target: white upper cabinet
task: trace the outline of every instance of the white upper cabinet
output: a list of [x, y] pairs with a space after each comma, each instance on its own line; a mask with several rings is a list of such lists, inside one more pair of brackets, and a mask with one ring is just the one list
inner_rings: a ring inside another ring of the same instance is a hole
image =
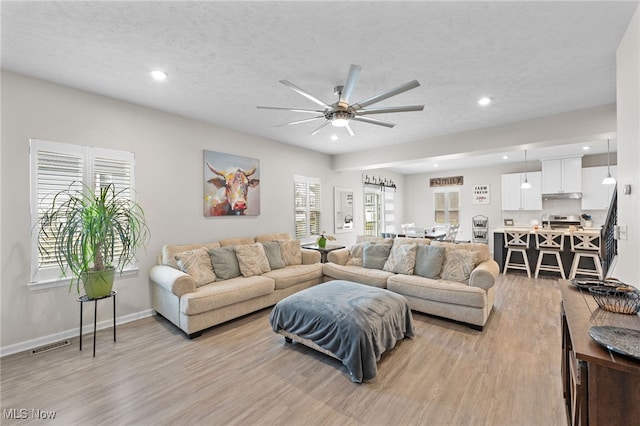
[[[582, 210], [607, 210], [608, 208], [616, 185], [608, 185], [602, 184], [602, 180], [607, 176], [607, 166], [591, 167], [582, 169], [582, 176], [583, 196], [581, 202]], [[611, 174], [615, 179], [617, 176], [617, 166], [611, 166]]]
[[581, 157], [567, 157], [569, 158], [550, 159], [541, 161], [542, 165], [542, 194], [573, 193], [582, 192], [582, 161]]
[[531, 189], [522, 189], [521, 185], [524, 181], [525, 177], [525, 173], [506, 174], [502, 175], [502, 189], [501, 193], [502, 197], [502, 210], [542, 210], [542, 194], [541, 190], [542, 180], [542, 176], [541, 172], [530, 172], [526, 174], [527, 179], [531, 185]]

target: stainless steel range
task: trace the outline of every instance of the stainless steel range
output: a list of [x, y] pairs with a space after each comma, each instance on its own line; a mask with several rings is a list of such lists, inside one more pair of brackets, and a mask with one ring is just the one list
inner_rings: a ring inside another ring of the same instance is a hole
[[555, 230], [568, 230], [572, 226], [578, 229], [582, 229], [580, 215], [575, 214], [570, 214], [566, 215], [543, 215], [543, 220], [542, 224], [544, 228]]

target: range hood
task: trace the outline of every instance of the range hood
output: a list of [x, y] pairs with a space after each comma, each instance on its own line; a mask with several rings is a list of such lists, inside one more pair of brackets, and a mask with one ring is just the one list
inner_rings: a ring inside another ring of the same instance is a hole
[[565, 199], [581, 199], [582, 197], [582, 192], [563, 192], [561, 193], [554, 193], [542, 194], [543, 201], [544, 200]]

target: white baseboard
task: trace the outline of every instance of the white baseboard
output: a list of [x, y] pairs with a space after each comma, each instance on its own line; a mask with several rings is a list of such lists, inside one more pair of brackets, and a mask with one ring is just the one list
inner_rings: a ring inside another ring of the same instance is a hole
[[[14, 344], [0, 348], [0, 357], [10, 355], [53, 343], [66, 339], [73, 338], [77, 338], [79, 332], [78, 328], [65, 331]], [[155, 315], [153, 308], [148, 310], [139, 312], [123, 316], [117, 317], [116, 324], [123, 324], [143, 318]], [[109, 319], [98, 322], [96, 326], [98, 330], [113, 327], [113, 319]], [[83, 324], [83, 335], [89, 333], [93, 333], [93, 321], [86, 321], [90, 324]]]

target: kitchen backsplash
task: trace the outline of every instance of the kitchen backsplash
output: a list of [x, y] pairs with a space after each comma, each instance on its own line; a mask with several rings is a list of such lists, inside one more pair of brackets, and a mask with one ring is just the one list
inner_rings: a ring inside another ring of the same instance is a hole
[[[589, 210], [583, 211], [581, 208], [581, 200], [565, 199], [560, 199], [556, 200], [543, 200], [543, 211], [502, 211], [502, 219], [513, 219], [516, 226], [529, 226], [534, 219], [541, 223], [543, 216], [549, 214], [553, 215], [576, 214], [578, 215], [585, 214], [591, 215], [594, 226], [602, 226], [606, 220], [607, 210]], [[503, 221], [495, 226], [500, 228], [504, 222]]]

